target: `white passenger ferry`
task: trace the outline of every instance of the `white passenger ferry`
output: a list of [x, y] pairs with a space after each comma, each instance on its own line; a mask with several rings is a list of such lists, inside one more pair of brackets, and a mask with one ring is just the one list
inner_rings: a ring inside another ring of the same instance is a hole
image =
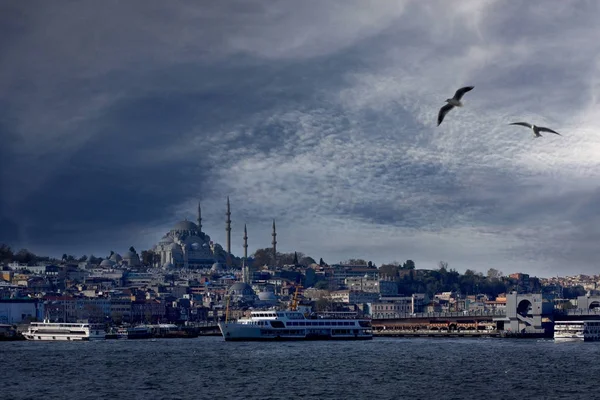
[[52, 323], [45, 319], [44, 322], [31, 322], [28, 329], [23, 335], [28, 340], [36, 340], [55, 341], [64, 340], [68, 341], [95, 340], [105, 339], [105, 330], [104, 326], [100, 324], [80, 323]]
[[578, 321], [556, 321], [554, 327], [554, 341], [600, 341], [600, 320], [580, 320]]
[[242, 318], [235, 322], [219, 322], [220, 331], [226, 341], [273, 340], [359, 340], [372, 339], [371, 321], [367, 319], [345, 318], [333, 315], [314, 315], [306, 317], [303, 313], [296, 311], [252, 311], [250, 318]]

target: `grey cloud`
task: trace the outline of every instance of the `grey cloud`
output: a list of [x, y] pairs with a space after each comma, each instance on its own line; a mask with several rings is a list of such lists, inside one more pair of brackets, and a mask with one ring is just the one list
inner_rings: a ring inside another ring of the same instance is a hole
[[[240, 231], [243, 221], [250, 223], [251, 243], [262, 248], [270, 243], [270, 218], [277, 218], [281, 250], [298, 250], [333, 261], [359, 256], [381, 262], [413, 257], [421, 267], [432, 267], [442, 258], [458, 269], [495, 267], [545, 274], [558, 272], [568, 260], [583, 273], [595, 269], [593, 245], [600, 237], [596, 228], [597, 178], [596, 139], [582, 134], [577, 122], [593, 131], [593, 83], [596, 75], [598, 5], [571, 1], [550, 8], [527, 2], [474, 1], [451, 6], [446, 2], [315, 2], [301, 5], [284, 2], [221, 2], [208, 4], [147, 2], [61, 3], [29, 5], [13, 2], [0, 15], [0, 43], [6, 51], [0, 66], [0, 132], [4, 145], [0, 150], [0, 239], [50, 252], [107, 252], [110, 248], [149, 247], [176, 219], [195, 216], [195, 202], [202, 199], [207, 233], [223, 242], [223, 198], [230, 194], [234, 208], [234, 230]], [[462, 83], [476, 84], [464, 108], [453, 112], [441, 128], [435, 128], [435, 115], [445, 99]], [[563, 138], [530, 139], [530, 133], [505, 128], [512, 118], [533, 119], [567, 131]]]

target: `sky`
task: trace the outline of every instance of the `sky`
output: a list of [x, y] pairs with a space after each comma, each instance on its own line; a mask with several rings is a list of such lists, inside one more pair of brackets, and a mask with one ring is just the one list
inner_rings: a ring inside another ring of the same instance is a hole
[[[543, 276], [599, 273], [600, 233], [600, 3], [594, 0], [423, 0], [187, 1], [130, 0], [30, 1], [7, 0], [0, 3], [0, 242], [46, 255], [124, 253], [132, 244], [138, 251], [152, 247], [179, 219], [195, 220], [198, 201], [202, 204], [203, 230], [224, 246], [226, 196], [231, 197], [233, 254], [242, 255], [243, 223], [248, 225], [249, 251], [270, 246], [272, 219], [276, 221], [279, 252], [299, 251], [331, 263], [359, 257], [379, 264], [412, 259], [418, 268], [433, 269], [442, 260], [458, 271], [498, 269], [506, 274], [520, 272]], [[457, 88], [468, 85], [476, 87], [463, 97], [464, 107], [452, 110], [438, 128], [437, 111]], [[563, 136], [548, 134], [536, 139], [526, 127], [507, 125], [520, 120], [555, 129]]]

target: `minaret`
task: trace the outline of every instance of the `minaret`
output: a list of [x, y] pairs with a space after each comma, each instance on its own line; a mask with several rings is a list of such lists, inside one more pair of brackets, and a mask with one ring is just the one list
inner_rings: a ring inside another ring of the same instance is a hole
[[246, 223], [244, 226], [244, 245], [243, 243], [244, 251], [244, 257], [242, 261], [242, 267], [243, 279], [244, 283], [250, 284], [251, 282], [250, 273], [250, 269], [248, 265], [246, 264], [247, 262], [247, 250], [248, 246], [247, 239], [248, 239], [247, 232]]
[[227, 254], [226, 265], [227, 267], [231, 267], [231, 221], [230, 217], [231, 215], [230, 206], [229, 195], [227, 198], [227, 210], [226, 214], [227, 218], [226, 223], [226, 240]]
[[248, 254], [247, 252], [248, 246], [247, 238], [248, 240], [247, 232], [246, 223], [244, 226], [244, 245], [243, 243], [244, 251], [244, 260], [247, 260]]
[[201, 209], [201, 205], [199, 201], [198, 203], [198, 229], [199, 233], [202, 233], [202, 222]]
[[276, 264], [276, 259], [277, 255], [276, 246], [277, 243], [276, 238], [276, 231], [275, 220], [273, 220], [272, 230], [272, 234], [273, 240], [272, 238], [273, 254], [273, 262], [275, 266]]

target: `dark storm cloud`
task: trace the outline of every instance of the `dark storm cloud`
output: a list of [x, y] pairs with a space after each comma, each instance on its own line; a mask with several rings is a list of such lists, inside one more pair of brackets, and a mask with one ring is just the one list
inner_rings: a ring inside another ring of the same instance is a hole
[[[202, 200], [206, 229], [218, 241], [223, 241], [223, 199], [230, 194], [234, 208], [234, 237], [247, 221], [256, 247], [268, 245], [271, 218], [277, 218], [281, 249], [301, 251], [328, 259], [365, 258], [381, 263], [402, 257], [415, 259], [421, 267], [432, 267], [440, 258], [461, 269], [509, 266], [532, 273], [554, 273], [569, 260], [582, 272], [594, 269], [594, 245], [600, 238], [594, 206], [598, 200], [598, 141], [592, 134], [600, 120], [597, 111], [598, 3], [559, 1], [552, 7], [526, 1], [464, 1], [452, 5], [444, 1], [384, 1], [374, 4], [356, 0], [302, 3], [249, 1], [200, 3], [128, 2], [4, 2], [0, 14], [0, 139], [0, 240], [58, 254], [68, 252], [101, 254], [131, 246], [149, 248], [172, 223], [183, 217], [194, 218], [197, 200]], [[463, 109], [453, 111], [441, 127], [435, 127], [435, 116], [444, 99], [462, 84], [476, 84]], [[552, 126], [566, 135], [533, 140], [528, 130], [505, 125], [516, 118]]]

